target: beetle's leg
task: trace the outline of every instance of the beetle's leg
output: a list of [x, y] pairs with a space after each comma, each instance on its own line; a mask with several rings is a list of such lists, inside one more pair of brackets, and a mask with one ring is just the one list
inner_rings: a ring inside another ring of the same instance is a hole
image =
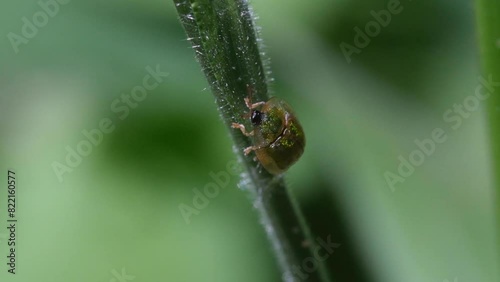
[[247, 136], [252, 136], [254, 135], [254, 131], [253, 130], [250, 132], [246, 132], [245, 126], [243, 124], [233, 123], [232, 123], [231, 127], [234, 128], [239, 128], [244, 135]]
[[256, 146], [255, 146], [251, 146], [244, 149], [244, 154], [247, 155], [253, 151], [261, 148]]
[[244, 98], [246, 106], [250, 109], [254, 109], [260, 106], [265, 104], [266, 103], [262, 101], [262, 102], [253, 103], [253, 104], [251, 103], [250, 98], [246, 97], [248, 98]]

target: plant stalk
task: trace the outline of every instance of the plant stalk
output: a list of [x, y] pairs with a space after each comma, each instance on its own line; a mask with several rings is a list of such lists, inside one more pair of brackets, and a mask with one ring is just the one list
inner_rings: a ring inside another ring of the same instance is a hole
[[[244, 99], [252, 90], [252, 101], [268, 101], [268, 82], [269, 71], [261, 58], [262, 53], [256, 29], [253, 23], [253, 14], [245, 0], [174, 0], [180, 19], [210, 86], [222, 118], [234, 142], [234, 151], [245, 170], [242, 176], [240, 186], [251, 194], [254, 204], [260, 215], [261, 221], [271, 243], [282, 271], [283, 281], [300, 281], [305, 278], [297, 273], [308, 258], [314, 259], [312, 249], [316, 244], [311, 235], [309, 229], [299, 208], [286, 186], [282, 176], [273, 176], [259, 166], [252, 156], [244, 156], [243, 149], [252, 145], [250, 140], [238, 130], [231, 128], [232, 122], [248, 124], [242, 116], [248, 112]], [[314, 272], [305, 274], [308, 281], [329, 281], [329, 275], [323, 263], [317, 260], [318, 266]]]

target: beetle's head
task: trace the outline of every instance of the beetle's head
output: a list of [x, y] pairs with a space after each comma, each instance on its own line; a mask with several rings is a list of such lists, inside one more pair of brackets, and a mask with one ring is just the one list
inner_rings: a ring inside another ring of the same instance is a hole
[[253, 110], [251, 111], [250, 120], [253, 126], [259, 126], [262, 122], [264, 115], [265, 114], [260, 111], [256, 110]]

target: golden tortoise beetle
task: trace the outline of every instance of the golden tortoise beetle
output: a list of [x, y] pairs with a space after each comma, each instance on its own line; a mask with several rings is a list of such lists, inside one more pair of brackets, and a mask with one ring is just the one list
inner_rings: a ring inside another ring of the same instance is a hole
[[284, 172], [299, 159], [304, 150], [305, 144], [305, 136], [302, 128], [289, 105], [284, 100], [274, 97], [265, 102], [251, 103], [251, 96], [244, 99], [249, 111], [247, 115], [253, 127], [252, 132], [247, 132], [243, 124], [236, 123], [232, 123], [232, 128], [239, 128], [244, 135], [252, 137], [254, 145], [244, 149], [245, 156], [251, 152], [255, 151], [256, 157], [265, 169], [270, 173], [276, 175]]

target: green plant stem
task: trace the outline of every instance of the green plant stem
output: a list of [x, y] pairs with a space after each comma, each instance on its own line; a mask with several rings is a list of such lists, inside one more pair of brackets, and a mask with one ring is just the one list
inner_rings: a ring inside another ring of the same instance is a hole
[[[253, 22], [252, 14], [245, 0], [174, 0], [181, 21], [209, 83], [223, 120], [228, 128], [234, 142], [234, 151], [245, 169], [240, 186], [251, 193], [254, 205], [259, 212], [262, 224], [270, 240], [283, 273], [283, 280], [288, 281], [297, 281], [301, 278], [294, 274], [294, 268], [302, 268], [302, 263], [308, 258], [314, 258], [311, 250], [316, 244], [298, 207], [285, 185], [282, 177], [273, 176], [257, 165], [252, 156], [244, 156], [243, 149], [251, 145], [249, 138], [241, 134], [241, 132], [230, 127], [233, 122], [248, 124], [242, 117], [248, 110], [243, 99], [252, 91], [253, 101], [268, 101], [268, 82], [267, 77], [269, 73], [261, 59], [261, 52]], [[309, 281], [329, 281], [328, 274], [322, 262], [318, 262], [318, 270], [306, 274]]]
[[[500, 1], [496, 0], [476, 0], [476, 10], [481, 56], [485, 78], [491, 75], [495, 82], [500, 82]], [[496, 236], [498, 249], [497, 250], [497, 264], [500, 257], [500, 225], [498, 222], [500, 219], [500, 125], [500, 87], [496, 87], [487, 101], [487, 107], [490, 131], [491, 137], [490, 142], [492, 149], [492, 153], [493, 166], [492, 173], [495, 178], [494, 180], [496, 191]], [[500, 265], [497, 265], [497, 272], [500, 268]]]

